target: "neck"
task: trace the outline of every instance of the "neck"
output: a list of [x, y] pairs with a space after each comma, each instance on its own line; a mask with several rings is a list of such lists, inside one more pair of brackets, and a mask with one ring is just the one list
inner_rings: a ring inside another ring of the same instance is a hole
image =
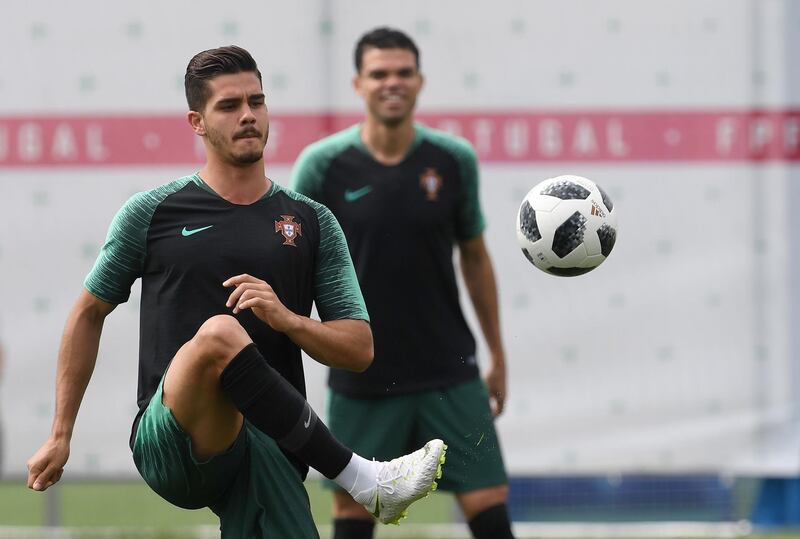
[[208, 159], [205, 165], [199, 172], [200, 178], [220, 196], [233, 204], [251, 204], [264, 196], [271, 186], [271, 181], [265, 176], [263, 159], [249, 165], [241, 166], [236, 166], [224, 163], [216, 159]]
[[361, 139], [375, 159], [379, 162], [386, 165], [393, 165], [402, 161], [413, 144], [415, 135], [413, 120], [410, 118], [395, 126], [389, 126], [368, 117], [361, 126]]

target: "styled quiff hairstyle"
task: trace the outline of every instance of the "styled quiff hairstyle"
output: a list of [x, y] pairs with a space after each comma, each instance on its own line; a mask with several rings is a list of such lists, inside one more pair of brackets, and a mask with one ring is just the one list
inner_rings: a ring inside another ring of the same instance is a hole
[[361, 71], [363, 55], [366, 49], [370, 48], [387, 49], [403, 49], [411, 51], [414, 54], [417, 70], [420, 66], [420, 53], [414, 41], [406, 34], [399, 30], [387, 27], [378, 27], [364, 34], [359, 40], [356, 46], [354, 56], [355, 65], [357, 73]]
[[240, 47], [232, 45], [203, 51], [195, 55], [189, 62], [187, 66], [184, 81], [186, 97], [189, 109], [196, 112], [202, 112], [211, 94], [208, 84], [208, 81], [220, 75], [227, 74], [234, 74], [242, 72], [254, 72], [262, 83], [262, 77], [255, 61], [248, 51]]

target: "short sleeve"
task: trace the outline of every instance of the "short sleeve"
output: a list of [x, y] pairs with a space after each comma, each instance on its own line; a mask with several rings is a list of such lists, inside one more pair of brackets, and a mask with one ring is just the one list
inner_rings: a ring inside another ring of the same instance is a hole
[[340, 225], [328, 208], [319, 203], [317, 210], [320, 227], [319, 261], [316, 277], [316, 300], [317, 310], [322, 320], [353, 319], [369, 320], [369, 318], [346, 241]]
[[469, 240], [481, 234], [485, 228], [485, 219], [481, 208], [479, 194], [479, 170], [477, 156], [471, 145], [464, 141], [455, 147], [455, 155], [458, 162], [461, 175], [461, 186], [456, 227], [456, 235], [459, 241]]
[[95, 296], [108, 303], [117, 304], [126, 302], [130, 295], [131, 286], [142, 273], [146, 251], [146, 235], [151, 213], [142, 211], [146, 203], [145, 193], [139, 193], [127, 201], [114, 217], [109, 228], [105, 242], [93, 267], [84, 282], [86, 289]]
[[290, 189], [306, 196], [314, 200], [320, 200], [322, 193], [322, 186], [324, 175], [324, 168], [327, 161], [322, 156], [320, 152], [314, 151], [314, 147], [307, 147], [299, 156], [293, 168], [290, 184]]

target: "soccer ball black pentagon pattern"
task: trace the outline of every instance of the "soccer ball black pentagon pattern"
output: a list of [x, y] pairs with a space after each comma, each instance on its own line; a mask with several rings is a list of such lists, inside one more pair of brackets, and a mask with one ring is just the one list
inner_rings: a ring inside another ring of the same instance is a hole
[[569, 218], [556, 228], [553, 239], [552, 246], [553, 251], [560, 259], [565, 257], [576, 248], [583, 243], [586, 219], [581, 213], [576, 211]]
[[612, 201], [604, 191], [592, 181], [580, 176], [566, 175], [546, 180], [538, 184], [528, 193], [520, 206], [517, 218], [517, 238], [525, 257], [538, 268], [550, 274], [561, 276], [577, 276], [592, 270], [608, 257], [615, 244], [617, 233], [616, 215]]
[[589, 197], [590, 191], [582, 186], [568, 180], [564, 180], [555, 182], [543, 188], [540, 194], [545, 195], [553, 196], [562, 200], [575, 199], [585, 199]]
[[607, 224], [603, 224], [598, 230], [597, 233], [600, 240], [601, 248], [601, 253], [606, 257], [609, 255], [614, 246], [616, 239], [616, 230]]
[[613, 211], [613, 203], [611, 200], [602, 188], [598, 185], [596, 185], [597, 188], [601, 195], [603, 203], [605, 206], [609, 211], [609, 212]]
[[527, 201], [524, 201], [520, 210], [520, 215], [519, 219], [520, 223], [520, 229], [527, 239], [532, 242], [538, 241], [541, 237], [538, 227], [535, 212]]

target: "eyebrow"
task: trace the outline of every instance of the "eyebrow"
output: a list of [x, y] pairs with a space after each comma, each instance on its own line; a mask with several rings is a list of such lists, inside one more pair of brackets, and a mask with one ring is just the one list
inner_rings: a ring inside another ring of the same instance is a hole
[[365, 73], [369, 76], [385, 75], [392, 72], [404, 75], [414, 74], [415, 68], [411, 66], [394, 69], [382, 68], [377, 68], [369, 70]]
[[[229, 104], [234, 104], [239, 102], [243, 99], [239, 96], [229, 97], [223, 98], [217, 101], [215, 105], [218, 106], [223, 106]], [[265, 93], [258, 93], [256, 94], [252, 94], [248, 97], [248, 101], [255, 99], [258, 100], [265, 100]]]

